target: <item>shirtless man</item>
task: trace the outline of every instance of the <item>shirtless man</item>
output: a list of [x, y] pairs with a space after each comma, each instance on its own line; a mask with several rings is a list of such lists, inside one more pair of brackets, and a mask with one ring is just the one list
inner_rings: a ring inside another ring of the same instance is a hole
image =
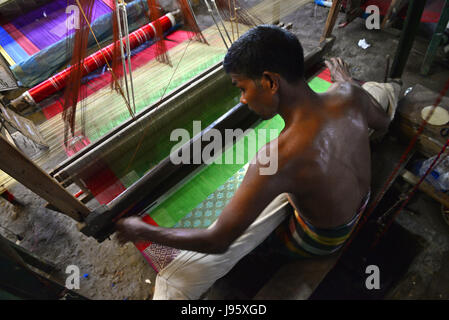
[[[278, 171], [272, 175], [259, 175], [261, 164], [257, 161], [250, 165], [242, 184], [214, 224], [209, 229], [184, 229], [164, 228], [148, 225], [135, 217], [122, 220], [117, 224], [121, 241], [147, 240], [186, 251], [185, 256], [175, 260], [176, 270], [163, 271], [158, 274], [155, 298], [197, 298], [219, 278], [225, 274], [244, 256], [271, 234], [276, 234], [292, 255], [305, 256], [321, 256], [331, 254], [339, 250], [354, 228], [369, 198], [371, 176], [370, 161], [369, 128], [383, 132], [387, 131], [390, 120], [383, 108], [373, 97], [352, 80], [346, 66], [340, 58], [325, 62], [330, 69], [335, 82], [327, 92], [319, 94], [310, 89], [305, 80], [303, 50], [297, 38], [289, 32], [277, 27], [265, 25], [250, 30], [232, 45], [224, 59], [224, 69], [230, 74], [233, 84], [241, 90], [241, 101], [264, 119], [269, 119], [278, 114], [285, 120], [285, 126], [278, 138], [265, 146], [271, 153], [274, 142], [278, 147]], [[327, 238], [323, 243], [321, 235]]]

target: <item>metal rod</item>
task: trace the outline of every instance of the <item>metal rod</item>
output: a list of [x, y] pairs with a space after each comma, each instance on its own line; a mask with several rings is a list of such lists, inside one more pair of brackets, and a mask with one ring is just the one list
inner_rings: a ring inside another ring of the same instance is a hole
[[118, 24], [119, 38], [121, 57], [123, 69], [123, 74], [125, 81], [125, 88], [128, 101], [129, 106], [130, 104], [130, 98], [128, 84], [126, 66], [124, 49], [123, 42], [123, 36], [121, 22], [121, 15], [120, 17], [121, 6], [119, 6], [119, 4], [118, 0], [115, 0], [116, 8], [116, 13]]
[[124, 24], [124, 28], [126, 41], [126, 50], [128, 62], [128, 70], [130, 78], [130, 82], [132, 99], [133, 105], [134, 113], [136, 113], [135, 96], [133, 82], [132, 70], [131, 57], [131, 49], [129, 35], [129, 29], [127, 15], [126, 8], [126, 4], [122, 4], [121, 6], [122, 8], [122, 12]]
[[219, 17], [220, 17], [220, 21], [229, 41], [230, 41], [230, 44], [232, 44], [232, 42], [228, 32], [225, 25], [224, 26], [223, 17], [221, 15], [215, 0], [211, 0], [211, 1], [214, 5], [215, 9], [216, 10]]
[[204, 0], [205, 3], [212, 18], [222, 39], [222, 40], [225, 45], [228, 50], [229, 48], [229, 47], [225, 40], [220, 28], [213, 14], [213, 12], [207, 0]]

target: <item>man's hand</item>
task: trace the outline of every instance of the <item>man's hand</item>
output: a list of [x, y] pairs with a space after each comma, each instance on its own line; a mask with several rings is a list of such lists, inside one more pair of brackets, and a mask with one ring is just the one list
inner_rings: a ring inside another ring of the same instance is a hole
[[331, 75], [331, 81], [334, 82], [355, 82], [352, 78], [351, 74], [350, 73], [348, 64], [345, 62], [340, 58], [332, 58], [329, 60], [325, 60], [325, 64], [329, 70]]
[[135, 241], [142, 240], [144, 232], [146, 228], [146, 223], [142, 221], [140, 217], [130, 217], [123, 219], [119, 220], [116, 225], [117, 231], [117, 239], [120, 244], [124, 244], [129, 241]]

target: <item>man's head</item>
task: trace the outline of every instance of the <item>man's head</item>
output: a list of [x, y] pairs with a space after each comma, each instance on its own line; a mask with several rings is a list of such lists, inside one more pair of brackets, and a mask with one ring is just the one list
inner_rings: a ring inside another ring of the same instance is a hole
[[250, 30], [239, 38], [230, 48], [224, 60], [224, 65], [225, 71], [231, 75], [233, 83], [242, 90], [241, 102], [248, 104], [250, 108], [260, 115], [265, 119], [271, 118], [278, 112], [279, 102], [279, 87], [282, 81], [292, 84], [299, 83], [304, 77], [304, 63], [303, 50], [301, 44], [295, 36], [289, 32], [273, 25], [261, 25]]

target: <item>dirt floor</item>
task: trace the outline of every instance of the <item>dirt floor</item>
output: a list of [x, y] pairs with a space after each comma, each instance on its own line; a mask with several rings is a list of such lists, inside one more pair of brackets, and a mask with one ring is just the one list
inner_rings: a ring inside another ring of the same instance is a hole
[[[10, 191], [25, 205], [22, 209], [14, 207], [0, 198], [0, 234], [16, 243], [16, 234], [24, 238], [19, 244], [36, 255], [57, 265], [59, 269], [50, 276], [65, 284], [65, 268], [69, 265], [77, 265], [82, 272], [81, 287], [78, 293], [90, 299], [151, 299], [155, 276], [153, 270], [134, 246], [130, 244], [121, 247], [112, 239], [101, 243], [80, 233], [75, 222], [69, 218], [44, 208], [46, 202], [17, 183]], [[449, 227], [442, 218], [439, 204], [420, 193], [408, 208], [398, 216], [397, 221], [404, 229], [423, 238], [423, 248], [408, 267], [407, 271], [385, 297], [395, 299], [449, 299]], [[393, 57], [399, 38], [397, 30], [379, 31], [366, 29], [362, 19], [358, 19], [343, 29], [335, 28], [336, 43], [329, 55], [342, 57], [350, 64], [352, 73], [357, 79], [364, 80], [382, 81], [384, 75], [386, 55]], [[293, 22], [293, 31], [302, 42], [306, 53], [318, 44], [329, 9], [309, 4], [285, 19], [285, 23]], [[436, 91], [440, 90], [448, 73], [447, 65], [441, 60], [435, 64], [430, 76], [422, 77], [418, 73], [428, 42], [417, 38], [409, 59], [403, 78], [405, 88], [418, 83]], [[205, 26], [211, 23], [210, 17], [205, 14], [205, 8], [199, 7], [195, 9], [201, 25]], [[371, 46], [364, 51], [356, 43], [364, 37]], [[48, 164], [48, 170], [56, 164]], [[340, 14], [339, 20], [343, 19], [344, 15]]]

